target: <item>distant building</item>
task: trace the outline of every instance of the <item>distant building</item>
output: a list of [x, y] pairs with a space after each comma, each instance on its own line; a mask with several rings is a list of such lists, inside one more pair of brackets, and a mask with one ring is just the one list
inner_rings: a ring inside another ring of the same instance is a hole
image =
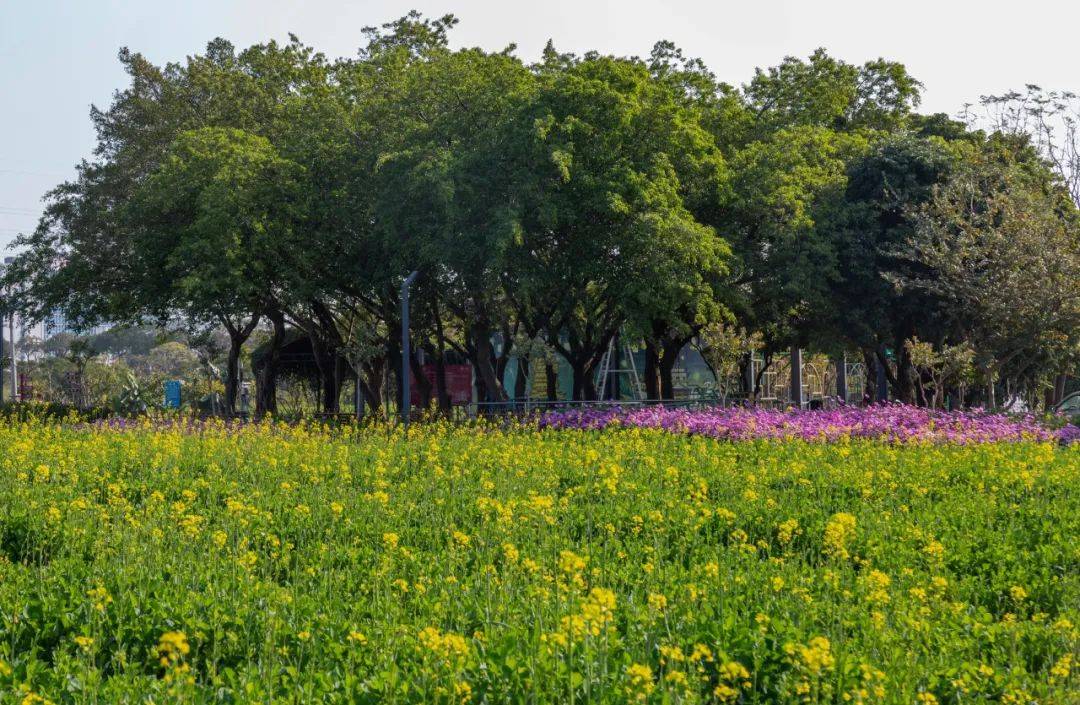
[[[104, 332], [110, 328], [110, 324], [102, 324], [80, 331], [67, 317], [61, 310], [55, 309], [41, 322], [30, 322], [17, 315], [14, 316], [14, 324], [15, 340], [17, 344], [28, 338], [33, 338], [42, 342], [62, 333], [83, 336], [94, 335]], [[13, 261], [14, 257], [6, 257], [0, 267], [0, 274]], [[5, 341], [10, 334], [9, 329], [5, 327]], [[5, 318], [5, 326], [11, 323]]]
[[68, 333], [73, 335], [84, 336], [95, 335], [104, 332], [111, 327], [107, 324], [101, 324], [82, 330], [78, 329], [66, 316], [61, 310], [56, 309], [42, 322], [41, 326], [42, 340], [46, 340], [62, 333]]

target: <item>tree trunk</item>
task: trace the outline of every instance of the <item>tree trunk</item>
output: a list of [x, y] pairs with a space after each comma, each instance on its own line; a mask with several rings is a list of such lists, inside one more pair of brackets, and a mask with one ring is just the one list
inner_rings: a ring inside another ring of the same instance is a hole
[[754, 398], [755, 375], [753, 374], [752, 363], [753, 360], [752, 353], [743, 354], [739, 362], [739, 387], [742, 394], [747, 402], [753, 402]]
[[449, 394], [448, 385], [446, 375], [446, 367], [444, 354], [439, 354], [435, 360], [435, 388], [438, 407], [441, 413], [445, 416], [449, 416], [452, 406], [452, 401]]
[[425, 411], [429, 408], [432, 397], [432, 393], [433, 385], [423, 373], [423, 367], [415, 350], [410, 347], [410, 356], [409, 363], [413, 378], [411, 384], [415, 386], [418, 393], [421, 411]]
[[545, 375], [547, 390], [547, 401], [554, 402], [558, 400], [558, 373], [556, 365], [549, 361], [545, 362]]
[[645, 344], [645, 352], [644, 371], [646, 395], [649, 400], [661, 399], [659, 379], [659, 356], [657, 350], [656, 344], [648, 339]]
[[862, 351], [864, 367], [864, 386], [863, 403], [869, 403], [879, 401], [877, 398], [877, 370], [878, 362], [875, 352], [871, 349], [864, 348]]
[[494, 362], [493, 348], [491, 342], [491, 331], [489, 326], [477, 324], [472, 327], [473, 345], [475, 352], [473, 363], [480, 381], [485, 401], [491, 402], [500, 401], [506, 401], [505, 391], [497, 377]]
[[896, 381], [894, 387], [897, 397], [902, 403], [909, 404], [916, 403], [915, 383], [914, 379], [915, 371], [907, 347], [901, 340], [896, 348], [897, 360], [897, 368]]
[[230, 331], [230, 346], [227, 357], [225, 387], [225, 407], [224, 412], [227, 418], [234, 418], [236, 411], [236, 402], [238, 394], [239, 366], [239, 360], [243, 341]]
[[582, 401], [595, 400], [596, 397], [594, 384], [589, 373], [587, 359], [576, 358], [568, 361], [572, 371], [572, 399], [575, 401]]
[[370, 414], [376, 417], [382, 417], [385, 403], [383, 388], [386, 368], [386, 357], [378, 357], [363, 363], [363, 375], [361, 379], [361, 390]]
[[309, 336], [316, 365], [319, 375], [320, 403], [322, 413], [329, 414], [338, 414], [340, 392], [336, 350], [334, 350], [312, 330]]
[[257, 311], [252, 314], [251, 319], [245, 324], [237, 326], [226, 316], [219, 317], [228, 333], [230, 341], [230, 347], [227, 358], [225, 386], [225, 416], [231, 418], [236, 415], [236, 400], [238, 395], [240, 375], [240, 357], [243, 345], [248, 339], [257, 326], [261, 318], [261, 312]]
[[263, 419], [267, 414], [274, 415], [277, 411], [276, 386], [280, 356], [280, 350], [284, 342], [285, 329], [284, 322], [284, 315], [279, 311], [272, 311], [267, 314], [273, 325], [273, 332], [270, 342], [270, 349], [257, 378], [256, 403], [255, 416], [256, 420]]
[[446, 373], [445, 355], [446, 351], [446, 339], [438, 304], [437, 300], [433, 305], [433, 319], [436, 333], [435, 370], [436, 392], [439, 408], [444, 416], [449, 417], [451, 412], [452, 402], [449, 394]]
[[1063, 401], [1065, 394], [1066, 385], [1068, 377], [1066, 374], [1059, 374], [1055, 376], [1053, 391], [1053, 405], [1056, 405]]
[[675, 396], [673, 378], [673, 370], [681, 350], [681, 346], [671, 343], [666, 344], [663, 351], [660, 356], [658, 364], [660, 377], [660, 398], [666, 400], [674, 400]]
[[525, 399], [528, 392], [528, 382], [531, 364], [527, 358], [517, 357], [518, 368], [514, 388], [514, 396], [516, 400], [521, 400]]

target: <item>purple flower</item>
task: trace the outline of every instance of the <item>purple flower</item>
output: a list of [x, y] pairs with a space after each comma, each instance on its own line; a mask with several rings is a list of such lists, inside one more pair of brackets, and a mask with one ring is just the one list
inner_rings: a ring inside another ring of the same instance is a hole
[[897, 442], [919, 441], [930, 442], [969, 443], [1026, 440], [1058, 440], [1066, 442], [1080, 439], [1080, 429], [1074, 426], [1055, 432], [1043, 426], [1031, 415], [1020, 416], [972, 411], [945, 412], [900, 404], [882, 404], [862, 408], [846, 406], [831, 410], [789, 411], [737, 408], [688, 410], [657, 407], [642, 407], [626, 409], [577, 409], [546, 413], [540, 420], [540, 427], [563, 429], [600, 429], [616, 423], [624, 426], [663, 429], [668, 431], [736, 440], [763, 438], [778, 439], [795, 438], [814, 441], [828, 441], [846, 438], [866, 438]]

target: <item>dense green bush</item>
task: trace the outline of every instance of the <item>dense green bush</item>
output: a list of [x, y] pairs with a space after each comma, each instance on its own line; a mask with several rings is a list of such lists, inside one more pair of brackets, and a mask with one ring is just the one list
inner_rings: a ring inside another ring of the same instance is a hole
[[104, 419], [110, 417], [113, 412], [109, 407], [94, 407], [87, 409], [78, 409], [70, 404], [55, 402], [49, 402], [28, 401], [26, 402], [0, 402], [0, 420], [23, 422], [33, 420], [61, 420], [71, 418], [78, 418], [85, 421], [92, 421]]

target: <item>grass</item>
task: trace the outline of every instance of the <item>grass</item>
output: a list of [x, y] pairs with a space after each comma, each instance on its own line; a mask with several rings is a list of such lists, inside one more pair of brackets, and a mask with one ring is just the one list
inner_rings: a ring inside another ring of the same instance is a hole
[[1033, 442], [957, 445], [782, 441], [728, 442], [650, 430], [550, 431], [416, 427], [407, 441], [395, 432], [307, 427], [98, 430], [32, 422], [0, 426], [0, 703], [225, 702], [681, 702], [1068, 703], [1077, 691], [1076, 656], [1080, 643], [1080, 448]]

